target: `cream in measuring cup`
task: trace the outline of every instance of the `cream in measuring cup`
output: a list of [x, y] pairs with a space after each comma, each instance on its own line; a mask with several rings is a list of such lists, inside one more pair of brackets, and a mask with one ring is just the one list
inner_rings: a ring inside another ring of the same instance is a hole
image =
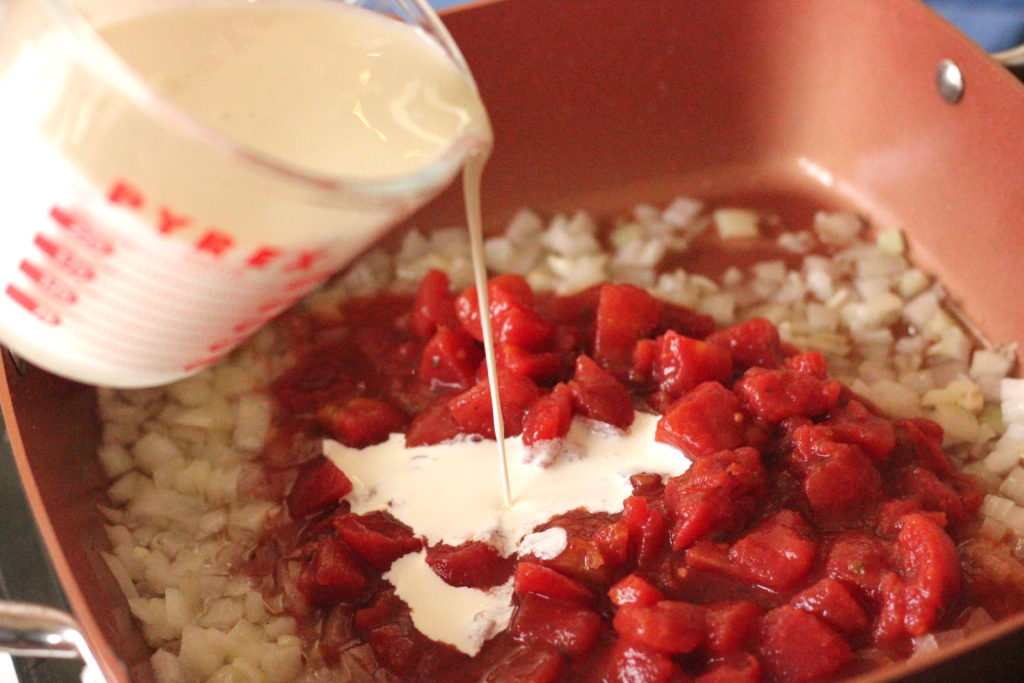
[[87, 382], [126, 387], [166, 383], [214, 362], [268, 320], [332, 274], [386, 230], [445, 187], [471, 153], [489, 150], [492, 133], [475, 87], [456, 49], [436, 18], [418, 17], [434, 33], [375, 11], [330, 0], [278, 0], [263, 2], [79, 2], [73, 5], [16, 0], [0, 28], [0, 110], [5, 112], [0, 138], [0, 199], [5, 227], [0, 233], [0, 338], [18, 354], [51, 371]]

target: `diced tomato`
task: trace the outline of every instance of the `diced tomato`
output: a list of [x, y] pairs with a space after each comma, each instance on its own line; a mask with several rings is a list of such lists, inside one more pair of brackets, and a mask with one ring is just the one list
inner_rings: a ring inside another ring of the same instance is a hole
[[667, 654], [675, 654], [691, 652], [701, 645], [705, 638], [705, 610], [702, 606], [680, 601], [663, 600], [651, 606], [628, 605], [620, 608], [614, 616], [613, 625], [619, 636]]
[[729, 556], [729, 544], [702, 540], [689, 547], [685, 552], [685, 563], [687, 568], [711, 572], [737, 581], [746, 582], [750, 580], [745, 569], [735, 564]]
[[412, 530], [386, 513], [376, 512], [365, 515], [358, 515], [349, 513], [335, 517], [332, 522], [339, 536], [360, 558], [379, 571], [386, 571], [394, 560], [408, 553], [420, 550], [423, 543], [413, 535]]
[[287, 499], [289, 513], [294, 518], [304, 517], [336, 504], [353, 489], [352, 482], [333, 463], [325, 458], [320, 458], [302, 467]]
[[534, 381], [543, 383], [557, 378], [562, 369], [563, 361], [562, 355], [554, 351], [537, 353], [531, 352], [511, 344], [503, 344], [496, 347], [496, 363], [498, 368], [528, 377]]
[[752, 582], [776, 591], [782, 591], [794, 588], [806, 577], [814, 562], [816, 545], [810, 529], [797, 512], [782, 510], [732, 545], [729, 551], [729, 559]]
[[603, 663], [601, 672], [597, 679], [604, 683], [674, 683], [681, 674], [681, 668], [667, 655], [647, 647], [619, 637], [609, 650]]
[[344, 402], [323, 407], [317, 413], [318, 420], [331, 437], [345, 445], [354, 448], [361, 448], [386, 441], [390, 434], [401, 432], [409, 419], [402, 411], [388, 403], [376, 399], [357, 397]]
[[959, 524], [966, 521], [968, 514], [965, 509], [960, 495], [940, 479], [933, 471], [920, 467], [910, 467], [898, 481], [898, 488], [919, 504], [921, 509], [942, 512], [952, 524]]
[[563, 296], [550, 296], [539, 295], [537, 305], [538, 311], [558, 325], [579, 328], [592, 327], [596, 319], [596, 313], [600, 295], [601, 285], [595, 285], [574, 294]]
[[755, 449], [747, 447], [732, 451], [722, 451], [711, 456], [696, 460], [686, 472], [668, 480], [665, 490], [665, 503], [673, 521], [670, 537], [674, 551], [688, 547], [701, 538], [714, 533], [736, 530], [746, 523], [756, 509], [758, 498], [766, 492], [767, 477], [758, 453]]
[[418, 287], [414, 303], [410, 325], [412, 331], [421, 340], [430, 339], [439, 327], [456, 328], [458, 321], [454, 307], [455, 298], [450, 289], [450, 283], [446, 274], [441, 271], [434, 269], [428, 272]]
[[557, 384], [550, 393], [540, 398], [528, 408], [523, 419], [523, 444], [530, 445], [543, 441], [562, 438], [568, 433], [572, 422], [572, 393], [565, 384]]
[[948, 599], [959, 591], [961, 582], [961, 570], [955, 546], [947, 533], [930, 519], [922, 514], [910, 514], [903, 519], [897, 541], [896, 552], [901, 574], [906, 585], [905, 594], [905, 624], [907, 632], [914, 636], [924, 635], [933, 627]]
[[453, 439], [461, 433], [460, 428], [449, 410], [446, 400], [428, 407], [415, 417], [408, 428], [406, 434], [406, 447], [412, 447], [438, 444]]
[[808, 351], [786, 358], [783, 362], [783, 367], [789, 370], [810, 375], [820, 380], [827, 380], [827, 362], [823, 354], [819, 351]]
[[951, 462], [942, 449], [943, 429], [933, 421], [922, 418], [916, 418], [897, 423], [897, 449], [912, 462], [933, 471], [942, 476], [950, 476], [954, 470]]
[[603, 368], [618, 378], [624, 380], [628, 377], [635, 342], [653, 332], [661, 317], [664, 305], [645, 290], [630, 284], [605, 284], [600, 286], [594, 335], [593, 358]]
[[537, 595], [526, 594], [522, 596], [519, 607], [510, 627], [513, 638], [523, 643], [552, 645], [570, 657], [576, 658], [588, 653], [596, 643], [602, 622], [601, 616], [595, 610], [585, 607], [573, 606], [561, 604]]
[[309, 552], [310, 556], [298, 578], [297, 587], [310, 604], [320, 606], [340, 601], [352, 601], [361, 598], [368, 585], [368, 580], [352, 553], [340, 539], [325, 537], [316, 542]]
[[404, 621], [386, 624], [373, 629], [367, 634], [367, 641], [371, 648], [375, 659], [388, 670], [400, 674], [412, 674], [421, 660], [423, 653], [423, 637]]
[[629, 373], [629, 380], [636, 384], [646, 384], [653, 381], [655, 362], [658, 351], [658, 344], [656, 340], [650, 339], [641, 339], [634, 346], [632, 354], [632, 362]]
[[825, 565], [825, 572], [827, 576], [840, 580], [849, 586], [859, 589], [861, 596], [873, 600], [878, 600], [882, 574], [889, 570], [888, 549], [881, 539], [860, 531], [852, 531], [843, 534], [836, 538], [826, 556]]
[[483, 673], [479, 679], [479, 683], [554, 683], [562, 678], [565, 667], [565, 663], [561, 655], [555, 649], [547, 647], [542, 642], [533, 645], [519, 647], [512, 650], [499, 662]]
[[564, 604], [577, 605], [587, 605], [593, 602], [594, 598], [593, 593], [582, 585], [552, 569], [538, 564], [527, 562], [519, 562], [515, 570], [514, 588], [516, 593], [521, 594], [529, 593], [543, 596]]
[[870, 627], [871, 619], [843, 583], [833, 578], [825, 578], [794, 596], [791, 603], [794, 607], [815, 615], [840, 632], [848, 634], [862, 633]]
[[[448, 401], [448, 410], [462, 433], [479, 435], [493, 439], [494, 433], [490, 386], [489, 382], [485, 380]], [[522, 432], [524, 415], [527, 409], [540, 395], [540, 391], [534, 383], [526, 377], [507, 372], [499, 372], [498, 383], [502, 414], [506, 436], [516, 436]]]
[[762, 680], [762, 668], [760, 662], [751, 653], [742, 652], [736, 653], [713, 665], [703, 674], [696, 679], [696, 683], [757, 683]]
[[[492, 330], [495, 341], [502, 344], [511, 344], [530, 351], [543, 351], [549, 349], [555, 338], [555, 327], [533, 310], [534, 300], [533, 292], [523, 278], [516, 275], [506, 274], [490, 279], [488, 286]], [[455, 303], [456, 312], [464, 329], [477, 341], [483, 341], [479, 307], [476, 288], [470, 287], [457, 297]]]
[[737, 396], [717, 382], [707, 382], [700, 385], [672, 405], [659, 421], [656, 430], [656, 440], [678, 448], [691, 459], [709, 456], [721, 450], [734, 449], [743, 445], [746, 426], [749, 420]]
[[626, 429], [632, 424], [634, 417], [633, 405], [627, 389], [621, 382], [597, 365], [592, 359], [585, 355], [577, 357], [573, 379], [568, 383], [573, 399], [573, 405], [576, 412], [590, 419], [605, 422], [621, 429]]
[[851, 648], [845, 640], [815, 616], [788, 606], [782, 606], [767, 613], [762, 620], [760, 653], [773, 679], [784, 683], [817, 680], [836, 673], [852, 659]]
[[629, 535], [629, 553], [639, 568], [648, 568], [663, 551], [667, 537], [665, 516], [659, 504], [649, 502], [647, 498], [633, 495], [624, 501], [624, 517]]
[[358, 390], [355, 367], [357, 363], [353, 353], [340, 344], [307, 354], [294, 366], [285, 372], [271, 384], [271, 392], [280, 403], [294, 414], [313, 413], [323, 406], [353, 397]]
[[443, 327], [437, 330], [423, 349], [419, 371], [419, 379], [429, 387], [455, 388], [463, 390], [472, 386], [475, 381], [476, 371], [483, 357], [483, 351], [471, 337], [462, 330]]
[[656, 340], [656, 353], [653, 360], [652, 375], [654, 381], [667, 396], [677, 398], [706, 381], [716, 381], [722, 384], [730, 383], [734, 374], [731, 353], [723, 347], [694, 339], [669, 331]]
[[363, 632], [367, 632], [379, 626], [396, 621], [409, 613], [409, 608], [401, 599], [396, 596], [393, 587], [383, 587], [379, 592], [375, 593], [371, 601], [366, 607], [356, 610], [353, 616], [353, 622], [356, 628]]
[[637, 574], [630, 574], [617, 582], [608, 590], [608, 596], [614, 606], [619, 607], [630, 605], [643, 607], [650, 606], [663, 599], [661, 592], [647, 581]]
[[821, 516], [843, 516], [856, 513], [883, 495], [881, 477], [868, 458], [858, 449], [847, 446], [835, 454], [812, 465], [804, 478], [803, 489], [814, 513]]
[[762, 609], [748, 600], [737, 600], [708, 605], [706, 609], [706, 624], [708, 635], [707, 648], [710, 653], [719, 656], [727, 655], [745, 649], [757, 631]]
[[734, 384], [733, 390], [740, 396], [751, 413], [768, 423], [776, 423], [790, 417], [801, 416], [813, 417], [827, 413], [835, 407], [841, 392], [841, 385], [835, 380], [822, 381], [811, 375], [789, 370], [770, 370], [755, 368], [750, 370]]
[[658, 327], [658, 332], [662, 333], [670, 330], [682, 335], [696, 339], [704, 339], [714, 331], [716, 326], [712, 317], [708, 315], [699, 313], [689, 308], [668, 302], [664, 302], [663, 312]]
[[779, 335], [775, 325], [763, 318], [753, 318], [733, 326], [708, 335], [706, 341], [719, 345], [731, 351], [734, 362], [739, 370], [757, 367], [772, 369], [778, 367], [783, 357]]
[[593, 518], [581, 524], [579, 519], [561, 518], [558, 525], [565, 529], [567, 534], [566, 547], [554, 558], [543, 560], [542, 564], [578, 581], [598, 586], [606, 586], [610, 584], [629, 558], [629, 532], [625, 522], [603, 522], [597, 518]]
[[457, 546], [437, 545], [427, 548], [426, 562], [436, 574], [450, 586], [487, 589], [504, 583], [512, 574], [514, 566], [514, 559], [502, 557], [492, 545], [478, 541], [471, 541]]
[[896, 442], [895, 431], [891, 421], [873, 414], [859, 401], [851, 400], [840, 410], [823, 423], [832, 431], [833, 438], [838, 441], [859, 446], [868, 456], [877, 461], [883, 461], [891, 454]]
[[905, 584], [894, 572], [884, 571], [881, 575], [879, 585], [879, 592], [881, 608], [873, 630], [873, 636], [876, 642], [882, 644], [891, 643], [906, 637], [906, 607]]

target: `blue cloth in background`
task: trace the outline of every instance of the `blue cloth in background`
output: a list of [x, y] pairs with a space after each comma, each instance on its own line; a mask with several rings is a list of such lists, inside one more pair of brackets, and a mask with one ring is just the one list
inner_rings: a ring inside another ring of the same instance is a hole
[[[1024, 0], [926, 0], [934, 9], [952, 23], [956, 25], [985, 49], [989, 51], [998, 51], [1008, 49], [1024, 42]], [[438, 10], [465, 3], [468, 0], [431, 0], [431, 5]], [[624, 2], [644, 0], [621, 0]]]
[[957, 26], [985, 49], [992, 52], [1004, 50], [1014, 47], [1024, 42], [1024, 0], [928, 0], [929, 5], [948, 20]]

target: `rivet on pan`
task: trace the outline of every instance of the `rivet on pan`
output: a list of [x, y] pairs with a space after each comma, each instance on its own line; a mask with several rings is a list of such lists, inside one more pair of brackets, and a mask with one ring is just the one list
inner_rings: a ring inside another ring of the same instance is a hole
[[954, 104], [958, 103], [963, 95], [965, 85], [963, 75], [959, 67], [952, 60], [944, 59], [939, 64], [936, 73], [936, 83], [940, 94], [947, 103]]
[[8, 349], [4, 349], [9, 356], [14, 367], [20, 376], [22, 376], [26, 373], [28, 366], [24, 360]]

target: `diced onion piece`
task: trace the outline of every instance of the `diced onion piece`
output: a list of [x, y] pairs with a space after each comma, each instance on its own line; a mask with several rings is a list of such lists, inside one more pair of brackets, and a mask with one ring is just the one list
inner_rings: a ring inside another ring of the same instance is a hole
[[722, 239], [754, 238], [760, 235], [759, 222], [759, 217], [757, 213], [751, 210], [735, 208], [722, 208], [713, 212], [712, 216], [718, 232]]
[[999, 488], [999, 492], [1016, 502], [1019, 505], [1024, 504], [1024, 467], [1017, 465], [1007, 474]]

